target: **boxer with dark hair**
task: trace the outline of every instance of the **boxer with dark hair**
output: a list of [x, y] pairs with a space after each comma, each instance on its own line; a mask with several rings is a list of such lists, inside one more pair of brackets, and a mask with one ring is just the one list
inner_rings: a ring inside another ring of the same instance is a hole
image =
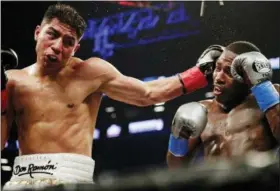
[[170, 168], [178, 167], [184, 164], [189, 164], [196, 156], [198, 151], [202, 151], [204, 159], [211, 159], [215, 160], [224, 157], [230, 159], [234, 157], [242, 156], [250, 151], [260, 152], [271, 150], [279, 146], [280, 140], [280, 116], [279, 95], [280, 89], [279, 84], [271, 84], [272, 72], [271, 65], [266, 57], [260, 53], [260, 51], [256, 46], [249, 42], [243, 41], [237, 41], [228, 45], [225, 50], [216, 62], [216, 66], [213, 75], [213, 91], [215, 98], [211, 100], [205, 100], [198, 102], [184, 104], [179, 108], [174, 117], [172, 125], [172, 132], [170, 136], [169, 147], [167, 154], [167, 163]]
[[12, 178], [3, 188], [13, 190], [17, 188], [36, 187], [61, 183], [92, 183], [94, 164], [92, 157], [92, 150], [93, 134], [100, 104], [103, 93], [113, 99], [141, 107], [171, 100], [185, 93], [190, 93], [207, 85], [207, 79], [213, 68], [213, 60], [219, 57], [223, 51], [223, 47], [217, 45], [208, 47], [201, 56], [195, 66], [177, 75], [148, 82], [143, 82], [135, 78], [124, 75], [108, 62], [99, 58], [91, 58], [83, 60], [73, 56], [79, 48], [79, 43], [84, 32], [86, 25], [83, 19], [75, 9], [67, 5], [57, 4], [49, 7], [45, 14], [40, 26], [36, 27], [34, 35], [36, 43], [36, 63], [19, 70], [10, 70], [6, 72], [9, 82], [13, 84], [8, 90], [9, 103], [6, 110], [10, 117], [1, 120], [8, 120], [7, 125], [2, 125], [2, 149], [7, 139], [12, 119], [17, 122], [19, 146], [19, 156], [15, 159]]

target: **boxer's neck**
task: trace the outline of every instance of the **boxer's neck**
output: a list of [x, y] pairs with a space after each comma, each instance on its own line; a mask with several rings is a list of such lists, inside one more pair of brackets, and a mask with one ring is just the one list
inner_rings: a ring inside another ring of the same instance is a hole
[[32, 68], [32, 73], [37, 76], [40, 77], [44, 77], [49, 76], [51, 78], [56, 78], [63, 69], [66, 66], [62, 65], [50, 66], [48, 64], [44, 63], [38, 63], [38, 62], [34, 64]]
[[46, 77], [52, 79], [57, 79], [59, 76], [64, 67], [65, 66], [61, 67], [48, 67], [43, 64], [40, 64], [36, 63], [34, 64], [33, 64], [30, 70], [30, 72], [31, 74], [40, 78], [44, 78]]
[[229, 100], [226, 102], [219, 102], [216, 100], [217, 103], [221, 109], [223, 111], [227, 113], [229, 112], [237, 106], [244, 102], [246, 100], [247, 96], [248, 95], [241, 95], [243, 96], [238, 96], [233, 98], [235, 99]]

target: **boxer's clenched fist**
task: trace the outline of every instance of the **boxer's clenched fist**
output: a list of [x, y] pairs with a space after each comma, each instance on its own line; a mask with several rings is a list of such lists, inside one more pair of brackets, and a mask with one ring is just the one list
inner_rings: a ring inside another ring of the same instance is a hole
[[179, 77], [182, 83], [184, 88], [184, 92], [189, 93], [190, 93], [198, 89], [205, 87], [208, 83], [211, 78], [212, 74], [213, 73], [216, 61], [224, 51], [224, 47], [223, 47], [219, 45], [211, 45], [205, 50], [203, 52], [197, 61], [196, 66], [193, 67], [179, 74]]
[[169, 141], [168, 151], [177, 157], [181, 157], [186, 155], [188, 151], [188, 141], [187, 139], [191, 137], [198, 137], [202, 132], [206, 126], [207, 122], [207, 109], [201, 104], [197, 102], [190, 102], [179, 107], [173, 119], [171, 133]]
[[191, 102], [180, 106], [175, 115], [172, 124], [172, 132], [175, 138], [179, 138], [180, 137], [188, 139], [190, 137], [197, 137], [201, 134], [205, 127], [207, 123], [207, 109], [201, 104], [197, 102]]
[[246, 83], [251, 89], [252, 93], [255, 97], [260, 108], [264, 113], [268, 109], [279, 103], [279, 94], [271, 82], [272, 76], [272, 68], [270, 63], [268, 59], [264, 55], [259, 52], [247, 52], [249, 53], [244, 53], [237, 56], [233, 61], [231, 68], [231, 72], [234, 79], [240, 82]]
[[269, 61], [264, 55], [259, 52], [247, 52], [249, 53], [244, 53], [239, 55], [234, 59], [232, 64], [231, 71], [233, 78], [240, 82], [244, 82], [249, 85], [249, 87], [256, 85], [265, 81], [273, 79], [272, 78], [272, 69], [271, 65]]

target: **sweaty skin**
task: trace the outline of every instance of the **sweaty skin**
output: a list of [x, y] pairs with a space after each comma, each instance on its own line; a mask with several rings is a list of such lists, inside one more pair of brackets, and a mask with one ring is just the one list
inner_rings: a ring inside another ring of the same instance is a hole
[[92, 94], [90, 88], [84, 80], [78, 78], [78, 74], [74, 69], [69, 66], [63, 74], [60, 81], [53, 81], [49, 79], [42, 79], [32, 74], [32, 70], [35, 65], [32, 65], [22, 70], [10, 71], [9, 74], [15, 82], [15, 86], [12, 93], [18, 99], [13, 99], [13, 105], [15, 118], [18, 129], [18, 137], [21, 154], [48, 153], [60, 153], [67, 152], [87, 155], [91, 154], [92, 137], [96, 120], [97, 114], [101, 99], [101, 93], [96, 92]]
[[[79, 46], [75, 30], [55, 19], [50, 22], [37, 27], [35, 31], [36, 48], [37, 58], [36, 63], [20, 70], [10, 70], [6, 72], [9, 80], [9, 101], [6, 119], [1, 118], [3, 121], [1, 129], [2, 135], [2, 148], [8, 138], [8, 134], [13, 120], [15, 120], [18, 128], [18, 136], [20, 151], [20, 155], [34, 154], [39, 153], [73, 153], [85, 155], [91, 157], [92, 153], [92, 149], [93, 133], [100, 104], [103, 93], [113, 99], [138, 106], [145, 106], [169, 100], [182, 95], [182, 86], [177, 76], [166, 78], [145, 83], [139, 80], [123, 75], [109, 63], [99, 58], [90, 58], [86, 60], [82, 60], [73, 56]], [[50, 60], [50, 55], [55, 57], [57, 61]]]
[[229, 158], [233, 156], [241, 156], [252, 150], [257, 151], [266, 151], [273, 148], [275, 145], [276, 141], [270, 131], [268, 124], [266, 123], [264, 114], [260, 111], [258, 106], [253, 96], [249, 96], [245, 101], [233, 109], [228, 113], [223, 112], [220, 107], [215, 100], [207, 101], [210, 103], [205, 104], [209, 112], [208, 115], [208, 121], [207, 125], [205, 129], [201, 135], [201, 139], [204, 147], [204, 155], [208, 158], [219, 156], [225, 157]]
[[[225, 51], [218, 60], [213, 75], [214, 86], [213, 90], [215, 98], [211, 100], [202, 100], [201, 103], [207, 107], [208, 111], [208, 121], [206, 127], [199, 138], [188, 138], [188, 153], [183, 157], [176, 157], [169, 152], [167, 152], [167, 163], [170, 168], [179, 167], [184, 163], [191, 163], [199, 151], [203, 151], [204, 159], [219, 160], [219, 157], [231, 158], [241, 156], [250, 151], [259, 151], [257, 152], [267, 151], [274, 148], [278, 144], [280, 143], [280, 105], [278, 104], [270, 108], [264, 113], [261, 112], [254, 96], [250, 94], [246, 95], [246, 86], [241, 84], [237, 84], [233, 79], [230, 72], [230, 67], [233, 60], [236, 56], [235, 54], [229, 51]], [[280, 88], [279, 84], [274, 84], [274, 86], [278, 92], [280, 92]]]

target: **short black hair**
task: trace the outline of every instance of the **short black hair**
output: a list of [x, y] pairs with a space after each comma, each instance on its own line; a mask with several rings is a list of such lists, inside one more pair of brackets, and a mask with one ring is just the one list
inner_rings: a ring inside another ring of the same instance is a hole
[[226, 49], [231, 51], [235, 53], [236, 54], [240, 54], [253, 51], [261, 52], [259, 48], [257, 46], [250, 42], [246, 41], [236, 41], [232, 43], [230, 43], [227, 47], [226, 45]]
[[44, 15], [42, 23], [49, 23], [53, 20], [52, 19], [56, 18], [61, 22], [68, 25], [76, 30], [77, 37], [80, 38], [83, 34], [87, 26], [85, 21], [81, 15], [77, 12], [77, 10], [69, 5], [64, 4], [60, 3], [56, 3], [58, 4], [51, 5], [49, 6]]

